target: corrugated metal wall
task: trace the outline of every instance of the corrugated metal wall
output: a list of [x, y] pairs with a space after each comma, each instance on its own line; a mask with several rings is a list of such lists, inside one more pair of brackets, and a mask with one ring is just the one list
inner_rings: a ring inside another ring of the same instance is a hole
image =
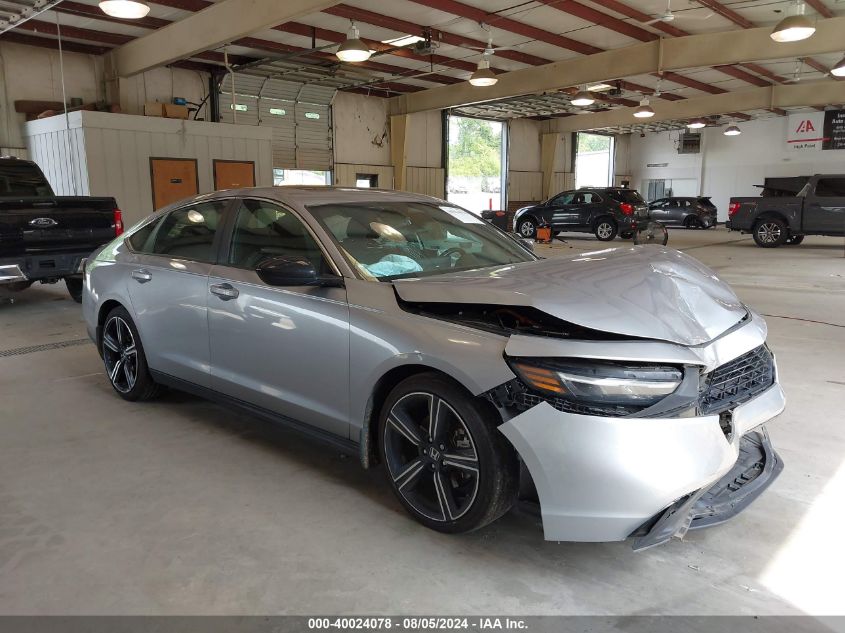
[[331, 104], [336, 92], [334, 88], [305, 84], [260, 76], [236, 73], [234, 81], [235, 87], [235, 101], [238, 106], [246, 106], [246, 111], [232, 109], [232, 75], [227, 75], [221, 84], [220, 103], [220, 118], [222, 122], [271, 128], [273, 132], [273, 167], [280, 169], [332, 170], [332, 133]]

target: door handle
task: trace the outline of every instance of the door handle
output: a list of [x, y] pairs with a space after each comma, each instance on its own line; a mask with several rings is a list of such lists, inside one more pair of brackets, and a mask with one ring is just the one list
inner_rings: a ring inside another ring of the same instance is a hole
[[210, 286], [210, 292], [221, 299], [225, 301], [237, 298], [239, 295], [239, 291], [230, 284], [226, 283], [222, 284], [218, 284]]
[[151, 273], [144, 269], [140, 269], [132, 271], [131, 276], [135, 280], [140, 283], [145, 283], [151, 281], [152, 277]]

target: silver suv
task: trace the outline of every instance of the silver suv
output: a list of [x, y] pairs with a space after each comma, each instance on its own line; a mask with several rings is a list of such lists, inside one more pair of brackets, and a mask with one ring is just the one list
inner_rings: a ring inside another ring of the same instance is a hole
[[151, 216], [102, 249], [86, 264], [83, 306], [90, 336], [95, 340], [114, 390], [126, 400], [147, 400], [167, 386], [200, 394], [358, 452], [365, 467], [381, 463], [400, 503], [423, 525], [445, 532], [466, 532], [495, 521], [520, 499], [540, 511], [548, 540], [605, 541], [634, 537], [636, 548], [657, 544], [689, 529], [721, 522], [744, 507], [771, 482], [782, 466], [761, 425], [781, 412], [785, 402], [761, 317], [746, 307], [712, 271], [683, 253], [659, 247], [629, 246], [546, 260], [472, 213], [441, 200], [399, 192], [318, 187], [285, 187], [220, 192], [177, 203]]

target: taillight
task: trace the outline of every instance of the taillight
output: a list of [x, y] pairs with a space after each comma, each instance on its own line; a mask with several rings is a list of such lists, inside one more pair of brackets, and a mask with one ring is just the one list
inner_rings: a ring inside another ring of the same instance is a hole
[[122, 217], [122, 211], [116, 208], [113, 212], [113, 225], [116, 237], [122, 235], [124, 231], [124, 227]]
[[621, 212], [625, 215], [633, 215], [634, 213], [634, 207], [632, 204], [628, 203], [621, 203], [620, 206]]
[[735, 214], [739, 211], [741, 204], [742, 203], [736, 202], [730, 202], [728, 210], [729, 217]]

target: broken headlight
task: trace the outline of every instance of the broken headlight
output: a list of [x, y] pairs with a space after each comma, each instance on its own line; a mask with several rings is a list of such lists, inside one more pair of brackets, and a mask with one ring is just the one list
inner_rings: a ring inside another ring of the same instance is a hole
[[632, 405], [644, 408], [653, 405], [675, 391], [681, 384], [683, 377], [681, 369], [669, 366], [636, 365], [575, 359], [510, 358], [508, 363], [526, 386], [546, 394], [574, 401], [607, 405]]

